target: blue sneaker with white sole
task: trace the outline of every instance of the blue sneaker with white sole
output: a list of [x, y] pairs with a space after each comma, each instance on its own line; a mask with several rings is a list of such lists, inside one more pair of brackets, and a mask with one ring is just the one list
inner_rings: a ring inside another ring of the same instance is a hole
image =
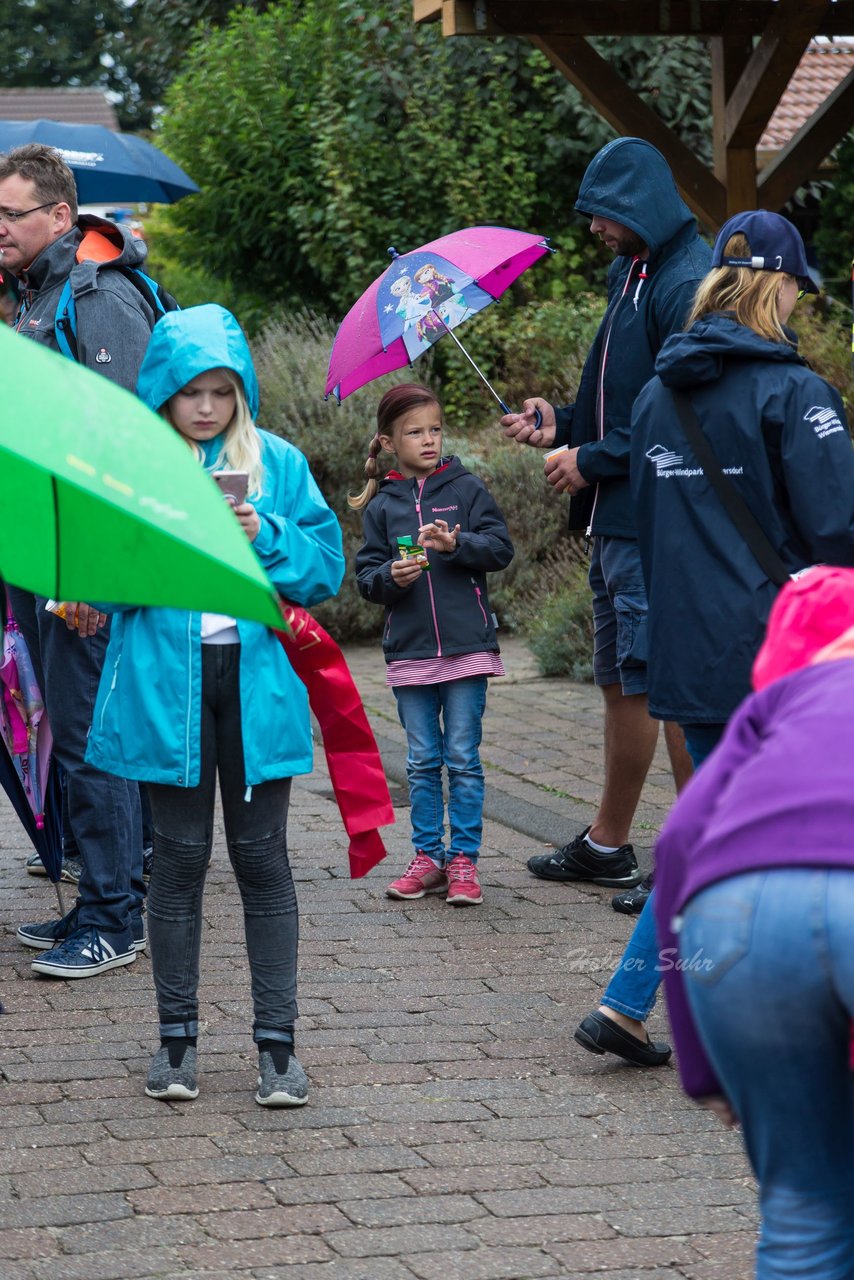
[[57, 945], [36, 958], [32, 963], [33, 971], [49, 977], [69, 979], [84, 978], [133, 963], [137, 957], [137, 952], [132, 940], [125, 943], [118, 940], [112, 941], [93, 926], [86, 926], [77, 929]]
[[[80, 928], [78, 917], [78, 907], [76, 906], [63, 917], [43, 923], [25, 924], [19, 927], [16, 933], [17, 940], [25, 945], [44, 951], [55, 947]], [[139, 953], [147, 948], [147, 932], [145, 916], [141, 914], [130, 921], [134, 948]]]

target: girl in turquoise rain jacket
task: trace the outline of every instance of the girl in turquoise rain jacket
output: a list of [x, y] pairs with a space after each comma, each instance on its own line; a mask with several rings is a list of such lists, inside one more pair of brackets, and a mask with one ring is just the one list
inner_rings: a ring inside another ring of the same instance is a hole
[[[101, 770], [147, 783], [154, 824], [154, 862], [148, 898], [149, 932], [162, 1041], [149, 1070], [146, 1094], [159, 1099], [195, 1099], [199, 963], [204, 879], [211, 852], [217, 770], [228, 850], [243, 902], [259, 1058], [258, 1103], [270, 1106], [300, 1105], [307, 1100], [307, 1079], [294, 1053], [298, 913], [287, 853], [286, 828], [291, 778], [312, 769], [312, 745], [307, 693], [275, 635], [261, 624], [223, 616], [151, 607], [116, 611], [86, 757]], [[217, 305], [206, 305], [168, 314], [156, 325], [139, 374], [138, 394], [182, 435], [207, 471], [226, 470], [248, 473], [248, 495], [233, 510], [280, 595], [307, 607], [337, 592], [344, 570], [339, 524], [323, 498], [299, 449], [255, 427], [259, 388], [248, 345], [233, 315]]]

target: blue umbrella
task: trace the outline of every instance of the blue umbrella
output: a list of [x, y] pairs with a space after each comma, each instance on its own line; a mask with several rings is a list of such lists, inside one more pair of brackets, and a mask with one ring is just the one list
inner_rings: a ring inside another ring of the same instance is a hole
[[0, 120], [0, 151], [4, 152], [29, 143], [42, 143], [57, 149], [75, 174], [79, 203], [172, 203], [200, 190], [181, 168], [150, 143], [135, 135], [118, 133], [101, 126], [65, 123], [42, 119], [31, 121]]

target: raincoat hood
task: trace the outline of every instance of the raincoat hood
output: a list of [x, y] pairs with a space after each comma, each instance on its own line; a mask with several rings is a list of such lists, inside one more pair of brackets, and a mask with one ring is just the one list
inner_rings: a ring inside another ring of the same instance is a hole
[[576, 211], [585, 215], [597, 215], [619, 223], [635, 232], [649, 248], [651, 258], [682, 229], [695, 226], [694, 216], [679, 195], [670, 169], [663, 155], [652, 145], [641, 139], [619, 138], [603, 147], [592, 160], [584, 174], [575, 207]]
[[[666, 386], [689, 387], [717, 381], [721, 376], [725, 361], [757, 361], [806, 364], [795, 347], [783, 342], [775, 342], [762, 337], [727, 314], [714, 314], [702, 318], [685, 332], [672, 335], [663, 346], [656, 360], [655, 371]], [[793, 341], [796, 335], [787, 330]]]
[[146, 245], [127, 228], [94, 215], [82, 215], [72, 229], [45, 247], [19, 276], [22, 289], [38, 292], [65, 281], [76, 263], [91, 262], [113, 266], [141, 267], [148, 253]]
[[249, 345], [235, 317], [223, 307], [215, 304], [207, 304], [183, 310], [171, 312], [161, 318], [155, 327], [139, 373], [137, 394], [155, 412], [179, 390], [194, 378], [212, 369], [227, 367], [241, 378], [251, 416], [256, 419], [259, 406], [259, 390]]

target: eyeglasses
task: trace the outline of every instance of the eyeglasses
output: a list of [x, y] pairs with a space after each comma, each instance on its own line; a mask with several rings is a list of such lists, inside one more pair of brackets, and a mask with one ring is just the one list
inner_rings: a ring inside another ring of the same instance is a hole
[[0, 207], [0, 222], [13, 225], [34, 212], [53, 207], [60, 202], [53, 201], [22, 211], [17, 211]]

